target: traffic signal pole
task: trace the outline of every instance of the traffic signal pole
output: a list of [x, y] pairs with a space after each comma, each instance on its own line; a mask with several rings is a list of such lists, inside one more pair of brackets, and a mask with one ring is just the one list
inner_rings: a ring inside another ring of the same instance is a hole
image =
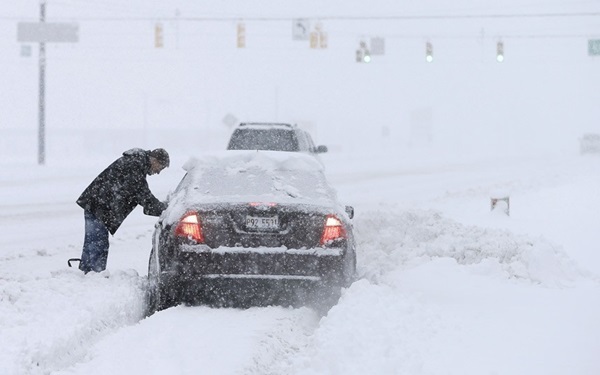
[[39, 124], [38, 129], [38, 164], [42, 165], [45, 164], [46, 149], [45, 148], [45, 111], [46, 106], [45, 97], [45, 90], [46, 84], [45, 80], [46, 72], [46, 43], [55, 42], [69, 42], [74, 43], [78, 42], [78, 25], [75, 23], [68, 23], [46, 22], [46, 4], [47, 0], [40, 0], [40, 15], [39, 22], [19, 22], [17, 25], [17, 41], [27, 43], [39, 43], [39, 86], [38, 117]]
[[[45, 71], [46, 59], [45, 42], [40, 40], [39, 45], [39, 113], [38, 118], [39, 122], [38, 133], [38, 164], [41, 165], [45, 164]], [[40, 23], [44, 23], [46, 14], [46, 4], [45, 0], [41, 0], [40, 5]]]

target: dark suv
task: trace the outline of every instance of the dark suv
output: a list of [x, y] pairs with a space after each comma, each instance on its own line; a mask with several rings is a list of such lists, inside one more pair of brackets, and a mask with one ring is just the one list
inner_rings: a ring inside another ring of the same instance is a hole
[[322, 145], [316, 147], [311, 137], [307, 132], [295, 125], [284, 123], [241, 123], [234, 131], [231, 136], [227, 149], [230, 150], [266, 150], [296, 152], [305, 152], [315, 154], [323, 153], [327, 152], [327, 147]]

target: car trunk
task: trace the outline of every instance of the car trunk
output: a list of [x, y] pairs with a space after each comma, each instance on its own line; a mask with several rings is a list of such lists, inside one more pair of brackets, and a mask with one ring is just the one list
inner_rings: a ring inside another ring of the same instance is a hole
[[289, 249], [311, 249], [319, 246], [325, 220], [325, 213], [321, 210], [310, 210], [300, 205], [290, 205], [252, 203], [248, 204], [235, 204], [204, 210], [199, 210], [199, 214], [206, 245], [214, 249], [220, 247], [239, 247], [250, 248], [269, 247], [273, 248], [282, 247]]

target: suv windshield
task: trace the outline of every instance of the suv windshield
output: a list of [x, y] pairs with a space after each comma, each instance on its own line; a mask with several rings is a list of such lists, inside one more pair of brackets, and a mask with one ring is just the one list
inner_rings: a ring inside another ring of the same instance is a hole
[[272, 128], [266, 129], [259, 129], [253, 128], [251, 129], [236, 129], [232, 135], [228, 147], [229, 150], [262, 150], [285, 151], [299, 151], [298, 142], [292, 130]]

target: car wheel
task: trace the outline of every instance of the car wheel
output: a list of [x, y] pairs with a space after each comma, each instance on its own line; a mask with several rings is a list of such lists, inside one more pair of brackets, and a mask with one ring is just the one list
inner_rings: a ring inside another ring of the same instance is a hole
[[163, 310], [176, 305], [180, 302], [176, 288], [177, 283], [169, 279], [162, 270], [160, 265], [160, 261], [154, 248], [153, 248], [150, 255], [148, 271], [148, 283], [146, 303], [147, 305], [147, 315], [149, 316], [155, 312]]
[[346, 288], [350, 286], [356, 279], [357, 275], [356, 270], [356, 256], [354, 252], [353, 252], [347, 256], [344, 270], [343, 275], [343, 282], [342, 286]]

